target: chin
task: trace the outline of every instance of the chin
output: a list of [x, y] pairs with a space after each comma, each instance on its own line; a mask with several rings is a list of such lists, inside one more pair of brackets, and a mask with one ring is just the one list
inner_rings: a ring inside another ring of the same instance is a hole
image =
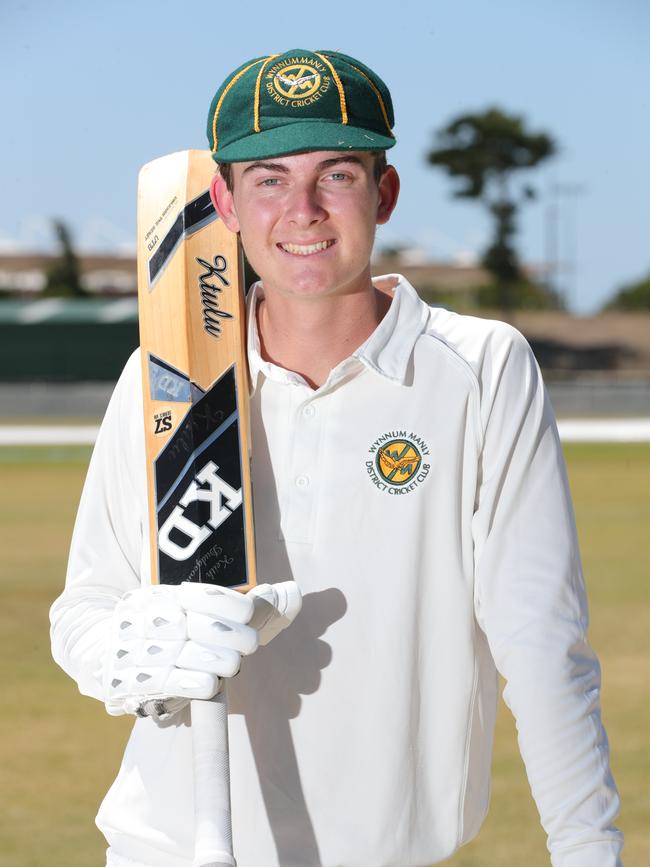
[[340, 280], [336, 275], [320, 273], [318, 269], [310, 268], [305, 268], [299, 273], [291, 273], [291, 269], [284, 269], [282, 273], [275, 275], [263, 283], [267, 286], [285, 296], [306, 298], [311, 297], [321, 297], [336, 294], [348, 281]]

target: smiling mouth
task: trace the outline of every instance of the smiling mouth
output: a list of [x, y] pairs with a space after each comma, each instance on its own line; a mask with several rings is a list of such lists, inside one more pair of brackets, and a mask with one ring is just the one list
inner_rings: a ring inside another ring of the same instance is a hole
[[335, 243], [335, 240], [330, 240], [322, 241], [307, 245], [301, 245], [289, 243], [280, 243], [276, 245], [284, 251], [293, 255], [306, 256], [315, 254], [327, 249]]

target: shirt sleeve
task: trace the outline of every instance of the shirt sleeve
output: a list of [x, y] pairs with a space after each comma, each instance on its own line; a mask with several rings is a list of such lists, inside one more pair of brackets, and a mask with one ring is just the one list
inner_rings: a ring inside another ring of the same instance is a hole
[[119, 599], [129, 590], [140, 586], [141, 562], [146, 529], [143, 525], [142, 490], [146, 493], [141, 389], [140, 360], [137, 350], [128, 361], [112, 395], [96, 441], [80, 501], [70, 548], [65, 587], [50, 609], [52, 655], [55, 661], [77, 682], [80, 692], [103, 701], [103, 663], [111, 615]]
[[622, 836], [612, 824], [619, 810], [619, 798], [609, 767], [608, 745], [600, 714], [600, 668], [587, 639], [587, 605], [570, 494], [554, 416], [534, 357], [523, 336], [505, 324], [496, 329], [483, 363], [483, 442], [480, 465], [480, 482], [473, 527], [475, 558], [477, 619], [488, 640], [495, 663], [506, 682], [504, 698], [516, 721], [520, 749], [548, 842], [553, 867], [621, 867]]

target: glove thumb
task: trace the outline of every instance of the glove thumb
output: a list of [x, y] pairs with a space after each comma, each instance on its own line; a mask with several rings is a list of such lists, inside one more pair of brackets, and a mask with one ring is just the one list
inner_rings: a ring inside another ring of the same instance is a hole
[[247, 595], [252, 598], [254, 605], [253, 615], [248, 625], [256, 629], [258, 633], [260, 645], [266, 645], [280, 632], [292, 623], [302, 606], [302, 596], [297, 584], [293, 580], [271, 585], [267, 584], [257, 585]]

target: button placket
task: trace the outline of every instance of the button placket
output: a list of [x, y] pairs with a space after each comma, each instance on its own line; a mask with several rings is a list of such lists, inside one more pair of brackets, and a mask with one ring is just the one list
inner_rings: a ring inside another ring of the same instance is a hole
[[286, 541], [293, 542], [308, 543], [312, 540], [318, 487], [318, 457], [320, 449], [322, 422], [322, 412], [316, 409], [313, 400], [305, 401], [305, 389], [296, 389], [292, 416], [294, 429], [292, 439], [293, 447], [289, 456], [289, 472], [288, 477], [291, 481], [288, 487], [286, 509], [283, 519], [283, 534]]

